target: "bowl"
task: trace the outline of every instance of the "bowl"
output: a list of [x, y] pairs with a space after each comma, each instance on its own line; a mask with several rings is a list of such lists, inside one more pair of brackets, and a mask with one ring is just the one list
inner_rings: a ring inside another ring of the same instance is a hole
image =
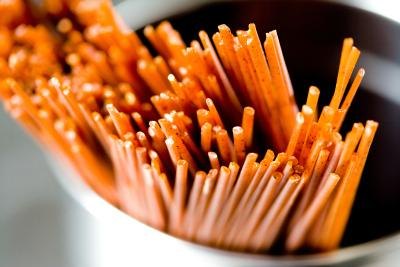
[[[376, 12], [371, 12], [351, 1], [248, 1], [195, 1], [186, 6], [178, 5], [179, 8], [165, 8], [164, 13], [179, 12], [163, 17], [162, 0], [159, 6], [153, 5], [154, 11], [161, 16], [153, 19], [155, 25], [161, 19], [168, 19], [182, 35], [186, 42], [197, 38], [197, 34], [201, 29], [211, 33], [216, 31], [218, 25], [225, 23], [234, 30], [246, 28], [249, 22], [255, 22], [260, 34], [277, 28], [298, 103], [304, 103], [309, 85], [317, 85], [321, 90], [321, 103], [326, 103], [333, 92], [343, 38], [351, 36], [355, 39], [355, 44], [362, 52], [359, 66], [366, 68], [366, 77], [344, 124], [343, 133], [356, 121], [365, 122], [368, 118], [380, 122], [380, 127], [367, 163], [341, 248], [331, 252], [305, 255], [272, 255], [239, 253], [212, 248], [179, 239], [154, 229], [132, 218], [105, 201], [86, 185], [70, 170], [49, 156], [49, 162], [62, 184], [85, 208], [102, 222], [112, 241], [107, 241], [111, 260], [119, 266], [134, 266], [141, 262], [183, 266], [364, 266], [400, 264], [400, 256], [396, 256], [400, 250], [400, 214], [396, 208], [400, 201], [400, 175], [397, 171], [396, 164], [398, 160], [395, 154], [400, 145], [398, 138], [400, 133], [400, 93], [397, 89], [400, 79], [400, 23]], [[139, 14], [134, 2], [127, 1], [120, 6], [121, 13], [127, 21], [133, 21], [133, 14]]]

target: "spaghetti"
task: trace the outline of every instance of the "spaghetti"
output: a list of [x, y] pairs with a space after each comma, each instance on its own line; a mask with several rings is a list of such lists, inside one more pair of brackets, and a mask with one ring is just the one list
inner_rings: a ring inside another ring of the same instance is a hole
[[[222, 248], [249, 251], [269, 251], [281, 237], [287, 252], [295, 252], [301, 249], [328, 250], [338, 247], [345, 228], [371, 144], [378, 126], [376, 122], [356, 123], [343, 141], [339, 132], [344, 119], [364, 75], [364, 69], [359, 70], [350, 86], [349, 82], [360, 54], [350, 37], [344, 40], [335, 90], [330, 104], [318, 114], [319, 88], [310, 86], [306, 104], [298, 109], [276, 30], [269, 32], [262, 44], [254, 24], [233, 34], [228, 26], [220, 25], [217, 32], [210, 37], [202, 30], [198, 39], [186, 46], [179, 33], [166, 21], [155, 27], [147, 26], [143, 32], [159, 55], [153, 56], [135, 33], [127, 28], [116, 14], [108, 0], [46, 1], [39, 14], [19, 0], [0, 3], [1, 18], [0, 41], [0, 94], [6, 109], [46, 150], [71, 168], [102, 197], [144, 223], [182, 238]], [[273, 150], [262, 150], [272, 144]]]

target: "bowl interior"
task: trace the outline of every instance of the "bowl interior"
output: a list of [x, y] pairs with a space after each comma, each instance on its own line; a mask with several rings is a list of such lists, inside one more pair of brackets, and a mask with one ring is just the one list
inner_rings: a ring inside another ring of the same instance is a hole
[[167, 18], [180, 33], [187, 43], [198, 38], [197, 33], [201, 30], [206, 30], [210, 35], [217, 30], [217, 25], [225, 23], [233, 30], [245, 29], [249, 23], [255, 22], [260, 34], [274, 29], [278, 30], [283, 51], [295, 91], [298, 104], [304, 104], [309, 85], [317, 85], [321, 90], [321, 104], [327, 104], [333, 92], [336, 78], [342, 41], [346, 37], [353, 37], [356, 45], [362, 52], [359, 67], [364, 67], [368, 78], [363, 82], [362, 87], [355, 99], [342, 130], [342, 134], [351, 128], [353, 122], [364, 122], [368, 119], [374, 119], [381, 123], [368, 160], [342, 245], [347, 246], [362, 243], [392, 234], [400, 230], [400, 213], [396, 211], [396, 205], [400, 203], [400, 175], [395, 166], [397, 159], [394, 151], [400, 150], [399, 138], [400, 134], [400, 92], [396, 94], [395, 72], [400, 76], [400, 54], [397, 49], [400, 45], [400, 24], [373, 13], [331, 2], [307, 1], [289, 1], [230, 1], [209, 3], [181, 14]]

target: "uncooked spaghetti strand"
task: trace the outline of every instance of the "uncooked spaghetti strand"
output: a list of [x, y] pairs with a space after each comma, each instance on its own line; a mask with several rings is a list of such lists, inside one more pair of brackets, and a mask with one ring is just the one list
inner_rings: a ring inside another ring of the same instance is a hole
[[278, 119], [276, 97], [277, 97], [272, 89], [272, 84], [270, 72], [259, 41], [254, 25], [250, 23], [249, 33], [250, 37], [248, 38], [247, 45], [250, 56], [253, 64], [253, 68], [255, 69], [263, 98], [268, 109], [271, 117], [271, 128], [274, 138], [276, 145], [279, 149], [283, 149], [286, 144], [285, 138], [282, 134], [282, 122]]
[[197, 164], [193, 157], [192, 156], [183, 142], [178, 136], [172, 135], [166, 139], [165, 142], [167, 146], [171, 159], [175, 166], [177, 165], [178, 161], [178, 160], [182, 159], [188, 162], [190, 171], [193, 175], [196, 172], [197, 168]]
[[312, 202], [315, 194], [321, 181], [321, 178], [324, 172], [324, 170], [327, 164], [330, 153], [328, 149], [323, 149], [319, 154], [312, 174], [309, 182], [305, 187], [303, 195], [299, 201], [295, 211], [291, 217], [289, 226], [288, 227], [289, 231], [296, 225], [298, 220], [309, 206]]
[[64, 104], [64, 105], [69, 112], [71, 116], [75, 121], [76, 123], [80, 128], [81, 129], [86, 141], [90, 143], [94, 148], [96, 146], [95, 145], [93, 141], [93, 136], [92, 132], [79, 107], [79, 105], [76, 99], [69, 88], [65, 88], [61, 89], [61, 87], [59, 83], [59, 81], [54, 78], [52, 78], [50, 82], [51, 83], [56, 84], [55, 88], [58, 88], [58, 91], [59, 97], [62, 97]]
[[210, 123], [208, 124], [213, 125], [215, 124], [210, 114], [210, 111], [209, 111], [205, 109], [198, 109], [196, 113], [199, 126], [201, 127], [206, 123]]
[[197, 208], [200, 196], [207, 174], [203, 171], [199, 171], [195, 174], [194, 178], [194, 182], [189, 195], [188, 202], [186, 209], [184, 221], [184, 236], [189, 239], [192, 239], [194, 236], [194, 231], [196, 230], [195, 225], [195, 216], [196, 208]]
[[215, 191], [210, 201], [208, 210], [205, 216], [202, 224], [200, 230], [202, 238], [200, 239], [206, 240], [210, 240], [211, 242], [216, 239], [217, 234], [212, 232], [214, 232], [213, 229], [214, 224], [218, 217], [223, 206], [223, 202], [222, 201], [224, 196], [227, 189], [227, 184], [229, 180], [230, 173], [230, 169], [224, 166], [222, 166], [219, 171], [219, 175], [216, 182]]
[[138, 68], [138, 72], [143, 79], [148, 85], [151, 89], [154, 94], [158, 94], [168, 90], [170, 90], [170, 86], [166, 78], [162, 77], [154, 63], [144, 60], [139, 60], [137, 70]]
[[306, 101], [306, 105], [312, 108], [314, 112], [314, 118], [316, 118], [318, 114], [318, 101], [320, 94], [320, 90], [315, 86], [310, 86], [308, 93], [307, 99]]
[[273, 159], [272, 154], [271, 157], [262, 160], [259, 165], [245, 192], [241, 198], [238, 204], [231, 217], [230, 222], [227, 224], [232, 226], [229, 229], [225, 239], [225, 243], [229, 246], [232, 241], [237, 234], [237, 226], [242, 216], [246, 214], [242, 213], [244, 212], [251, 195], [253, 194], [257, 187], [260, 181], [268, 169]]
[[161, 173], [156, 179], [157, 182], [160, 189], [161, 195], [162, 196], [166, 211], [168, 213], [170, 212], [170, 208], [173, 200], [173, 192], [171, 188], [171, 186], [165, 173]]
[[208, 238], [202, 234], [199, 230], [201, 226], [208, 211], [211, 198], [214, 192], [216, 181], [218, 177], [218, 170], [212, 168], [207, 175], [201, 192], [198, 205], [196, 209], [195, 220], [195, 226], [196, 232], [195, 230], [194, 236], [195, 240], [199, 242], [208, 243]]
[[227, 94], [230, 99], [231, 104], [232, 103], [236, 110], [241, 110], [241, 105], [231, 84], [218, 58], [216, 53], [206, 32], [202, 31], [200, 31], [199, 36], [202, 43], [203, 47], [209, 51], [213, 61], [214, 65], [215, 68]]
[[208, 98], [206, 100], [206, 104], [209, 110], [210, 117], [211, 117], [214, 123], [212, 124], [217, 125], [221, 127], [224, 128], [224, 125], [220, 115], [212, 99]]
[[224, 24], [218, 26], [218, 28], [221, 38], [222, 43], [222, 47], [223, 47], [231, 68], [234, 75], [232, 78], [237, 83], [237, 87], [242, 88], [243, 88], [243, 81], [242, 74], [240, 71], [237, 58], [236, 58], [234, 50], [234, 38], [228, 26]]
[[279, 118], [280, 114], [279, 109], [278, 96], [276, 90], [273, 90], [274, 85], [272, 81], [271, 73], [263, 51], [262, 46], [257, 33], [256, 27], [254, 23], [249, 24], [248, 34], [247, 45], [250, 56], [257, 74], [263, 98], [270, 112], [271, 119], [272, 121], [271, 128], [274, 134], [274, 139], [276, 142], [276, 146], [281, 150], [283, 150], [287, 143], [287, 138], [284, 134], [283, 127], [283, 123]]
[[314, 117], [314, 112], [312, 108], [306, 105], [303, 105], [301, 113], [303, 114], [304, 119], [304, 123], [300, 133], [297, 140], [297, 143], [294, 149], [293, 156], [294, 156], [298, 159], [301, 164], [305, 164], [304, 163], [305, 160], [308, 155], [302, 155], [303, 147], [305, 147], [306, 143], [306, 141], [308, 138]]
[[[254, 165], [258, 156], [256, 153], [249, 153], [246, 157], [245, 161], [242, 167], [238, 178], [231, 192], [223, 210], [220, 216], [216, 226], [217, 228], [217, 232], [220, 232], [228, 221], [232, 213], [236, 207], [250, 180], [253, 170]], [[223, 237], [221, 235], [219, 239], [221, 242]]]
[[244, 98], [246, 103], [247, 102], [251, 103], [258, 112], [266, 112], [266, 107], [262, 105], [262, 98], [256, 97], [260, 94], [259, 91], [259, 86], [256, 74], [251, 62], [250, 56], [247, 49], [247, 32], [243, 31], [238, 31], [238, 37], [239, 43], [234, 45], [235, 52], [238, 59], [240, 70], [244, 79], [245, 87], [239, 92], [239, 96]]
[[361, 138], [364, 131], [364, 126], [360, 123], [354, 123], [353, 126], [352, 130], [347, 134], [339, 160], [335, 172], [336, 173], [342, 177], [344, 176], [344, 173], [350, 161], [351, 156], [355, 150]]
[[222, 198], [222, 203], [225, 203], [229, 197], [236, 182], [239, 174], [240, 169], [240, 165], [239, 165], [235, 162], [230, 162], [229, 166], [228, 167], [230, 170], [230, 175], [228, 180], [227, 187], [225, 191], [224, 195]]
[[162, 55], [164, 58], [168, 59], [170, 56], [170, 54], [167, 47], [166, 46], [162, 41], [155, 30], [153, 26], [149, 25], [145, 27], [143, 32], [147, 39], [151, 42], [152, 46], [156, 49], [158, 53]]
[[341, 108], [345, 110], [348, 110], [357, 91], [365, 74], [365, 70], [362, 68], [360, 68], [346, 96], [343, 103], [342, 102]]
[[148, 134], [152, 139], [152, 146], [158, 153], [165, 163], [167, 162], [168, 152], [166, 147], [164, 143], [165, 139], [165, 136], [161, 129], [160, 125], [155, 121], [150, 121], [149, 124], [148, 130]]
[[131, 116], [139, 130], [140, 131], [144, 133], [147, 133], [148, 129], [148, 127], [146, 127], [144, 120], [142, 116], [139, 112], [134, 112], [130, 114], [132, 115]]
[[186, 199], [187, 192], [188, 174], [188, 167], [189, 169], [188, 163], [184, 160], [179, 160], [177, 163], [174, 189], [173, 198], [170, 209], [169, 222], [169, 231], [177, 235], [181, 235], [183, 220], [184, 210]]
[[338, 108], [340, 104], [341, 98], [341, 97], [344, 93], [345, 88], [343, 85], [344, 78], [345, 74], [345, 69], [348, 61], [349, 55], [353, 46], [353, 39], [351, 38], [345, 38], [343, 42], [343, 44], [340, 58], [339, 69], [337, 77], [336, 86], [335, 84], [334, 94], [331, 100], [330, 106], [334, 108]]
[[[360, 55], [360, 50], [353, 46], [351, 49], [349, 56], [348, 61], [345, 67], [345, 74], [343, 78], [343, 88], [347, 88], [349, 81], [354, 69]], [[340, 99], [341, 101], [343, 96], [343, 94]]]
[[343, 196], [345, 192], [348, 188], [347, 186], [351, 177], [354, 173], [355, 164], [357, 160], [357, 155], [353, 154], [345, 174], [338, 187], [338, 188], [332, 197], [329, 204], [326, 208], [325, 214], [324, 221], [320, 230], [320, 236], [318, 240], [318, 244], [313, 244], [322, 249], [329, 243], [331, 238], [332, 230], [336, 221], [336, 217], [340, 216], [341, 213], [346, 212], [342, 208], [343, 203], [341, 203]]
[[[127, 201], [126, 200], [121, 203], [126, 208], [133, 207], [135, 212], [139, 218], [143, 218], [145, 212], [146, 202], [143, 190], [143, 182], [140, 176], [140, 171], [138, 167], [138, 161], [136, 152], [136, 148], [132, 141], [124, 141], [124, 148], [126, 157], [125, 162], [125, 166], [119, 165], [117, 163], [115, 167], [116, 171], [120, 169], [126, 169], [128, 179], [124, 181], [117, 181], [117, 186], [119, 190], [125, 192], [129, 192], [129, 197], [134, 198]], [[110, 143], [114, 143], [113, 147], [109, 150], [114, 151], [118, 140], [112, 137], [109, 138], [111, 139]], [[118, 151], [116, 151], [110, 153], [114, 153], [114, 157], [116, 158], [120, 155], [115, 155]], [[137, 203], [129, 203], [134, 201]]]
[[153, 62], [155, 65], [158, 71], [161, 75], [163, 77], [168, 77], [171, 73], [172, 72], [163, 57], [159, 56], [156, 56], [153, 60]]
[[259, 250], [260, 248], [267, 247], [273, 243], [274, 236], [272, 236], [272, 228], [270, 228], [278, 217], [279, 213], [282, 212], [285, 205], [290, 199], [291, 195], [296, 191], [296, 188], [300, 181], [300, 177], [297, 175], [293, 175], [288, 181], [283, 189], [274, 201], [272, 205], [269, 210], [261, 220], [256, 228], [252, 230], [251, 240], [249, 240], [250, 250]]
[[301, 133], [304, 128], [305, 119], [303, 114], [302, 113], [298, 113], [296, 117], [296, 124], [292, 132], [292, 134], [289, 140], [289, 142], [286, 149], [286, 153], [290, 156], [294, 155], [295, 151], [295, 149], [298, 143], [299, 137]]
[[291, 82], [284, 70], [286, 67], [282, 56], [282, 52], [276, 50], [278, 49], [275, 45], [275, 40], [279, 43], [276, 31], [271, 32], [266, 34], [266, 39], [264, 43], [264, 49], [268, 62], [271, 71], [271, 75], [272, 81], [276, 87], [278, 107], [283, 119], [285, 122], [283, 125], [285, 135], [287, 139], [289, 138], [293, 128], [295, 124], [295, 114], [297, 113], [293, 107], [293, 103], [292, 101], [293, 95], [293, 91], [290, 84], [286, 84], [287, 81]]
[[339, 110], [340, 112], [337, 113], [334, 122], [334, 127], [339, 130], [344, 120], [350, 106], [358, 89], [363, 78], [365, 74], [365, 71], [362, 67], [357, 73], [357, 74]]
[[55, 114], [60, 118], [66, 118], [67, 116], [67, 112], [64, 106], [60, 103], [55, 98], [52, 94], [50, 89], [48, 88], [41, 88], [40, 93], [40, 95], [44, 97], [47, 101], [49, 105], [50, 105]]
[[243, 128], [238, 126], [234, 127], [233, 126], [232, 133], [233, 131], [234, 147], [235, 155], [237, 162], [241, 165], [243, 162], [245, 158], [246, 154], [246, 142]]
[[72, 157], [69, 146], [66, 144], [58, 132], [54, 128], [50, 121], [42, 118], [41, 117], [38, 110], [31, 100], [29, 96], [23, 89], [19, 83], [12, 79], [7, 79], [8, 85], [11, 90], [19, 97], [22, 102], [21, 108], [28, 114], [35, 123], [39, 126], [41, 130], [53, 145], [59, 147], [56, 149], [59, 149], [66, 154], [67, 157]]
[[295, 100], [293, 87], [290, 78], [286, 64], [283, 55], [282, 49], [279, 40], [278, 36], [277, 31], [272, 31], [271, 33], [276, 49], [277, 54], [278, 56], [282, 74], [283, 74], [284, 79], [286, 87], [287, 97], [289, 98], [293, 111], [293, 115], [297, 113], [298, 111], [298, 107]]
[[276, 240], [279, 234], [280, 233], [285, 221], [296, 200], [304, 185], [304, 180], [300, 180], [296, 186], [296, 187], [293, 193], [291, 193], [289, 198], [278, 215], [276, 219], [271, 227], [272, 228], [267, 230], [271, 232], [269, 239], [265, 239], [262, 245], [262, 249], [270, 249], [273, 244]]
[[232, 161], [236, 161], [235, 156], [233, 149], [233, 145], [231, 140], [226, 130], [224, 129], [220, 129], [216, 131], [216, 139], [218, 148], [223, 164], [227, 164]]
[[94, 187], [96, 191], [97, 191], [109, 201], [113, 203], [118, 203], [118, 197], [116, 194], [114, 186], [113, 176], [110, 169], [102, 162], [93, 153], [80, 139], [77, 134], [69, 130], [66, 134], [66, 140], [70, 141], [71, 150], [75, 157], [77, 162], [82, 166], [81, 169], [85, 171], [85, 176], [89, 184]]
[[[276, 172], [279, 167], [283, 165], [283, 162], [278, 155], [275, 160], [271, 162], [263, 177], [261, 179], [256, 188], [250, 197], [246, 204], [243, 214], [242, 221], [248, 216], [248, 221], [246, 224], [246, 228], [235, 238], [235, 242], [239, 242], [241, 243], [246, 242], [249, 237], [251, 232], [258, 222], [260, 214], [264, 212], [268, 207], [268, 205], [264, 205], [265, 201], [269, 203], [276, 195], [280, 186], [281, 181], [283, 176]], [[261, 198], [266, 199], [261, 202]], [[273, 157], [273, 153], [271, 156]]]
[[206, 122], [201, 127], [201, 147], [204, 152], [208, 152], [211, 150], [212, 140], [212, 126], [210, 123]]
[[151, 224], [158, 229], [163, 230], [166, 226], [166, 218], [165, 211], [163, 208], [161, 196], [155, 183], [151, 167], [149, 164], [145, 164], [141, 167], [143, 171], [142, 171], [144, 178], [144, 182], [146, 194], [151, 208], [150, 214], [152, 214], [152, 220]]
[[343, 150], [343, 141], [339, 140], [335, 143], [335, 145], [325, 169], [324, 173], [321, 178], [321, 181], [317, 190], [318, 191], [320, 191], [330, 174], [331, 173], [336, 169], [341, 155]]
[[84, 104], [80, 104], [79, 106], [83, 115], [91, 130], [95, 135], [100, 142], [103, 148], [109, 155], [110, 151], [109, 153], [108, 135], [107, 137], [98, 126], [91, 113], [88, 108]]
[[255, 110], [251, 107], [245, 107], [243, 111], [242, 124], [243, 125], [241, 125], [244, 132], [244, 136], [246, 144], [246, 148], [250, 148], [252, 146], [253, 140], [253, 132], [254, 122]]
[[119, 112], [114, 105], [110, 104], [109, 103], [106, 107], [109, 113], [113, 123], [120, 137], [123, 137], [126, 133], [130, 132], [134, 132], [133, 131], [132, 127], [129, 121], [129, 117], [124, 113]]
[[322, 210], [322, 209], [327, 202], [334, 189], [338, 182], [340, 178], [338, 175], [332, 173], [323, 187], [317, 194], [310, 205], [307, 209], [302, 217], [298, 221], [289, 234], [286, 241], [286, 249], [289, 251], [294, 251], [299, 249], [303, 244], [306, 238], [306, 235], [312, 224], [314, 220]]
[[220, 168], [220, 164], [217, 153], [210, 151], [209, 153], [208, 151], [208, 156], [210, 163], [211, 168], [215, 169], [219, 169]]
[[378, 127], [378, 123], [374, 121], [367, 121], [364, 132], [357, 150], [357, 154], [358, 156], [355, 167], [354, 172], [351, 176], [350, 184], [348, 185], [348, 189], [344, 191], [347, 193], [342, 199], [342, 208], [340, 209], [342, 212], [339, 217], [336, 218], [336, 223], [334, 224], [334, 228], [331, 233], [331, 241], [329, 242], [328, 249], [331, 249], [338, 246], [344, 231], [346, 223], [349, 217], [356, 193], [357, 188], [359, 184], [362, 172], [367, 160], [367, 156], [371, 146]]

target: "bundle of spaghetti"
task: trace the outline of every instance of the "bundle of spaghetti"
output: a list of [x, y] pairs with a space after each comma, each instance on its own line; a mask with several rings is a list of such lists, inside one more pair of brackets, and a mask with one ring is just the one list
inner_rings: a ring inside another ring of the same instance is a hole
[[[144, 34], [160, 55], [153, 56], [134, 32], [128, 29], [114, 11], [109, 0], [94, 1], [86, 0], [62, 1], [46, 1], [39, 17], [20, 1], [10, 1], [0, 7], [21, 14], [1, 21], [0, 40], [0, 96], [7, 111], [51, 154], [85, 181], [102, 197], [140, 221], [184, 239], [228, 249], [251, 251], [268, 251], [282, 241], [287, 252], [295, 252], [303, 248], [330, 250], [339, 246], [378, 124], [370, 120], [364, 125], [356, 122], [343, 141], [339, 131], [365, 72], [360, 68], [349, 87], [349, 82], [360, 54], [350, 37], [344, 41], [334, 93], [330, 104], [318, 115], [319, 88], [310, 86], [306, 104], [298, 111], [292, 87], [276, 31], [268, 32], [263, 46], [254, 25], [233, 35], [227, 25], [220, 25], [211, 40], [205, 31], [199, 33], [200, 41], [192, 41], [188, 47], [178, 32], [167, 22], [144, 28]], [[265, 146], [273, 144], [273, 150], [264, 150]]]

